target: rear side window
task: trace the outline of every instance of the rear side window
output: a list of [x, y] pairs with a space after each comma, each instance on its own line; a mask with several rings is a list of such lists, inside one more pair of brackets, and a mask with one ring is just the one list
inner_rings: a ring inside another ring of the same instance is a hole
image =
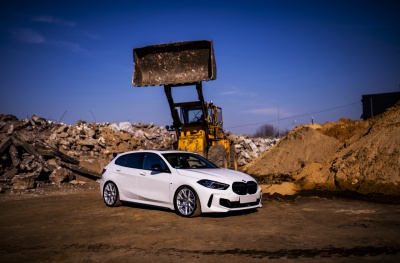
[[126, 154], [121, 156], [116, 159], [115, 164], [117, 165], [126, 167], [131, 168], [141, 169], [142, 158], [143, 154], [141, 153], [133, 153], [129, 154]]
[[123, 155], [119, 157], [115, 160], [115, 164], [121, 166], [125, 166], [126, 158], [127, 160], [127, 155]]
[[141, 166], [142, 154], [138, 153], [134, 154], [129, 154], [127, 155], [127, 159], [125, 163], [125, 166], [131, 168], [141, 169]]

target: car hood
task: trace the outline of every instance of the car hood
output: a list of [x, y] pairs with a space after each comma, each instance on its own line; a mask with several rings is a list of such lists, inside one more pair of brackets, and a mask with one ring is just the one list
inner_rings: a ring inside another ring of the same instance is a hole
[[176, 169], [177, 173], [183, 176], [186, 176], [198, 179], [204, 179], [213, 180], [221, 182], [228, 183], [245, 180], [246, 182], [249, 181], [257, 181], [252, 177], [244, 173], [237, 171], [229, 169]]

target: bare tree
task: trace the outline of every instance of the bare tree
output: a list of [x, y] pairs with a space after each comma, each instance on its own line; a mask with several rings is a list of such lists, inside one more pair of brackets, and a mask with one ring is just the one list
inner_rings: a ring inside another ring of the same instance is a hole
[[255, 137], [274, 137], [277, 132], [275, 127], [270, 124], [264, 124], [256, 130], [256, 133], [252, 136]]
[[270, 138], [275, 138], [280, 137], [286, 135], [289, 131], [290, 130], [279, 131], [279, 129], [270, 124], [264, 124], [256, 130], [256, 132], [253, 136], [253, 137]]

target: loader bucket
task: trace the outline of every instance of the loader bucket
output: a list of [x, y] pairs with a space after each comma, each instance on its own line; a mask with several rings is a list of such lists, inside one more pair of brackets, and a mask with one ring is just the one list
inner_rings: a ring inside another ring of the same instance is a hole
[[216, 66], [213, 48], [212, 41], [201, 40], [203, 41], [193, 41], [172, 43], [155, 45], [138, 48], [133, 48], [134, 72], [132, 82], [134, 86], [172, 85], [185, 84], [216, 79]]

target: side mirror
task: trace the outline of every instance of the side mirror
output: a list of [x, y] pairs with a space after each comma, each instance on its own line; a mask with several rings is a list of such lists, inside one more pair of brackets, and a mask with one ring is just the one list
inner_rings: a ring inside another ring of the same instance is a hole
[[163, 169], [161, 165], [162, 164], [157, 163], [159, 164], [155, 164], [151, 166], [151, 169], [152, 171], [161, 172], [169, 173], [170, 172], [168, 168], [167, 169]]
[[160, 172], [171, 173], [171, 171], [167, 168], [163, 169], [162, 165], [160, 164], [155, 164], [151, 166], [151, 170], [156, 172]]
[[155, 171], [159, 171], [159, 172], [163, 171], [163, 169], [161, 165], [162, 164], [154, 164], [156, 165], [152, 165], [151, 170]]

